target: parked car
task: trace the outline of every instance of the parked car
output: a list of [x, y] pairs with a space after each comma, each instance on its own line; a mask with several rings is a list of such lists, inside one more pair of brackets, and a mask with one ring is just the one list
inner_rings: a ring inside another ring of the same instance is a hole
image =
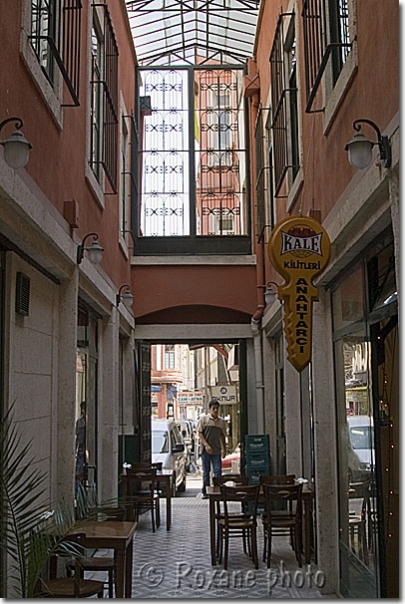
[[152, 420], [152, 463], [162, 462], [163, 469], [172, 469], [174, 474], [173, 483], [173, 491], [183, 492], [186, 488], [186, 472], [187, 458], [186, 447], [178, 428], [177, 423], [173, 420]]
[[178, 426], [179, 430], [187, 449], [187, 468], [188, 470], [194, 453], [195, 447], [195, 442], [193, 426], [191, 420], [182, 419], [178, 419], [176, 422]]
[[234, 467], [237, 466], [237, 471], [240, 472], [240, 445], [238, 444], [235, 448], [233, 452], [225, 456], [222, 460], [222, 469], [225, 474], [228, 470], [230, 473]]
[[354, 482], [363, 481], [371, 478], [374, 465], [374, 435], [373, 418], [366, 415], [354, 415], [347, 417], [348, 433], [348, 458], [349, 482]]

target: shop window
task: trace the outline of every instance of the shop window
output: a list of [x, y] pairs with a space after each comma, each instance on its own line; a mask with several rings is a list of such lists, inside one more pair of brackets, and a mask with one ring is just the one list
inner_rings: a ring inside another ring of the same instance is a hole
[[97, 437], [98, 391], [97, 387], [98, 379], [98, 317], [83, 302], [78, 309], [77, 340], [76, 373], [76, 421], [80, 420], [78, 426], [85, 422], [84, 440], [82, 456], [76, 456], [76, 488], [80, 482], [90, 496], [96, 496], [97, 486]]
[[399, 462], [397, 448], [399, 443], [398, 420], [399, 414], [398, 325], [394, 254], [389, 234], [382, 234], [352, 269], [334, 289], [332, 295], [338, 455], [340, 577], [340, 591], [344, 597], [397, 597], [398, 587], [398, 522]]

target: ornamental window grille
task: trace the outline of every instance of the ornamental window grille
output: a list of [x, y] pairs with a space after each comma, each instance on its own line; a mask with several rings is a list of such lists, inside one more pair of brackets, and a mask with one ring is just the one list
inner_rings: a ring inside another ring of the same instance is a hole
[[30, 43], [36, 55], [42, 70], [53, 87], [55, 82], [55, 67], [58, 66], [73, 101], [62, 106], [79, 106], [80, 45], [81, 27], [81, 15], [82, 5], [81, 0], [31, 0], [31, 26]]
[[346, 61], [352, 45], [349, 30], [349, 0], [304, 0], [302, 12], [304, 40], [305, 75], [307, 103], [306, 112], [310, 112], [316, 95], [326, 68], [330, 64], [333, 85], [335, 84]]
[[[291, 169], [291, 184], [299, 170], [298, 129], [297, 84], [296, 71], [296, 44], [294, 20], [294, 13], [280, 14], [277, 25], [270, 56], [272, 119], [271, 127], [273, 140], [275, 194], [277, 196], [288, 170]], [[284, 18], [288, 15], [292, 17], [287, 36], [284, 36]]]
[[[242, 91], [242, 69], [212, 66], [139, 68], [140, 83], [139, 101], [147, 95], [151, 100], [151, 114], [143, 116], [142, 137], [142, 147], [138, 151], [140, 197], [134, 215], [133, 231], [136, 235], [138, 253], [169, 253], [170, 249], [175, 253], [249, 253], [250, 248], [247, 215], [247, 183], [244, 123], [244, 102]], [[175, 238], [171, 244], [169, 238]]]
[[101, 7], [103, 11], [103, 24], [99, 23], [96, 11], [94, 13], [92, 36], [92, 64], [91, 85], [92, 89], [91, 102], [91, 142], [90, 165], [98, 181], [101, 182], [101, 166], [111, 186], [112, 193], [117, 193], [117, 179], [118, 161], [117, 150], [119, 121], [118, 116], [118, 48], [107, 4], [93, 4], [93, 7]]

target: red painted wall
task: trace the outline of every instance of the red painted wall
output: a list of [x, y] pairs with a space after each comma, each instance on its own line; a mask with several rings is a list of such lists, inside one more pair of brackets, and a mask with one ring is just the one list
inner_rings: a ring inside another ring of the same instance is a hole
[[[172, 266], [168, 265], [160, 266], [138, 266], [132, 266], [132, 290], [134, 297], [133, 312], [138, 322], [165, 322], [163, 314], [139, 321], [142, 316], [161, 311], [167, 311], [167, 322], [178, 322], [179, 318], [184, 324], [196, 322], [200, 322], [202, 309], [197, 307], [216, 307], [222, 311], [217, 313], [211, 308], [211, 318], [208, 322], [231, 322], [228, 318], [239, 316], [240, 322], [247, 322], [256, 309], [256, 272], [254, 266]], [[183, 309], [177, 313], [169, 309], [179, 309]], [[213, 319], [217, 315], [222, 318], [217, 321]]]
[[[25, 169], [62, 216], [64, 201], [75, 199], [79, 204], [79, 226], [72, 235], [79, 243], [86, 233], [96, 231], [99, 235], [99, 241], [105, 250], [101, 265], [118, 287], [129, 279], [130, 265], [118, 246], [119, 223], [118, 219], [119, 203], [118, 194], [106, 196], [103, 210], [85, 181], [86, 151], [86, 134], [88, 81], [89, 77], [87, 56], [89, 52], [87, 36], [89, 12], [89, 2], [83, 2], [80, 52], [81, 56], [79, 107], [64, 107], [62, 129], [56, 123], [31, 74], [26, 67], [19, 53], [22, 6], [20, 0], [3, 0], [0, 4], [0, 20], [8, 25], [2, 28], [2, 63], [0, 73], [0, 121], [9, 116], [20, 116], [24, 122], [23, 132], [32, 145], [30, 159]], [[116, 0], [109, 0], [110, 14], [119, 49], [119, 88], [122, 92], [128, 113], [132, 112], [134, 107], [135, 55], [123, 2]], [[1, 133], [1, 138], [8, 137], [12, 130], [4, 129]], [[69, 93], [64, 89], [64, 102], [70, 102]], [[69, 233], [69, 226], [67, 222], [66, 229]]]
[[[341, 99], [341, 103], [328, 131], [324, 132], [323, 113], [305, 113], [306, 102], [302, 18], [302, 2], [298, 2], [297, 10], [299, 27], [298, 36], [299, 87], [302, 134], [302, 166], [304, 173], [304, 183], [291, 209], [287, 212], [286, 199], [279, 197], [276, 201], [278, 221], [288, 214], [295, 214], [301, 211], [305, 216], [311, 210], [321, 210], [321, 221], [332, 210], [355, 173], [348, 161], [345, 146], [355, 133], [351, 125], [355, 119], [366, 118], [375, 122], [382, 132], [397, 114], [399, 105], [399, 3], [395, 0], [387, 0], [382, 11], [380, 0], [369, 0], [365, 2], [357, 1], [357, 29], [358, 65], [351, 82]], [[269, 59], [279, 14], [287, 11], [288, 2], [283, 0], [278, 3], [265, 2], [257, 42], [256, 66], [260, 77], [260, 101], [263, 107], [267, 107], [270, 82], [270, 66]], [[322, 87], [318, 91], [314, 108], [323, 108]], [[371, 139], [376, 140], [373, 130], [363, 127], [364, 134]], [[273, 273], [266, 257], [266, 279]], [[254, 154], [254, 145], [250, 146]]]

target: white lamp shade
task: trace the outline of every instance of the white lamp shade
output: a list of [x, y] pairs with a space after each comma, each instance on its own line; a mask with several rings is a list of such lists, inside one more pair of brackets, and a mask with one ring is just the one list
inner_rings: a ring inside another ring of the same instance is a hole
[[102, 258], [102, 256], [104, 249], [99, 245], [97, 241], [95, 241], [91, 243], [91, 244], [87, 249], [88, 257], [89, 261], [93, 264], [99, 264]]
[[130, 308], [132, 306], [134, 299], [134, 297], [130, 290], [128, 290], [122, 294], [121, 295], [121, 300], [127, 308]]
[[25, 138], [23, 134], [20, 130], [15, 130], [9, 139], [3, 142], [4, 150], [4, 159], [11, 168], [18, 169], [23, 167], [27, 164], [29, 157], [29, 151], [31, 147], [30, 143]]
[[359, 169], [363, 169], [369, 166], [372, 160], [372, 151], [373, 143], [371, 142], [360, 133], [356, 133], [351, 141], [346, 145], [346, 149], [348, 152], [348, 158], [351, 165]]
[[264, 296], [266, 305], [272, 305], [276, 298], [276, 292], [270, 288], [265, 291]]

